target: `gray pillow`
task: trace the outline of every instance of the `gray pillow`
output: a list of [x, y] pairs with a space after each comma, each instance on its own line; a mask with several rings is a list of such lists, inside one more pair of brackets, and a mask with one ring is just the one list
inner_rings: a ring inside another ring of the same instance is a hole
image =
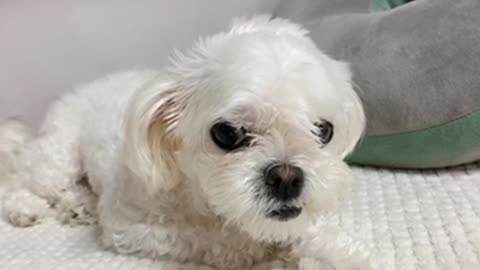
[[320, 48], [333, 57], [351, 63], [358, 92], [364, 103], [368, 120], [366, 136], [349, 159], [353, 163], [404, 168], [425, 168], [455, 165], [480, 159], [480, 0], [417, 0], [391, 10], [372, 13], [368, 11], [369, 1], [353, 0], [302, 0], [281, 2], [276, 15], [289, 18], [304, 25], [311, 32], [311, 36]]

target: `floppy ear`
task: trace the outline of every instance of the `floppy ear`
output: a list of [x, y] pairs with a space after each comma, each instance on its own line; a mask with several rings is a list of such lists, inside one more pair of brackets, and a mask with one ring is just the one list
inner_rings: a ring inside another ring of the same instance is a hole
[[330, 69], [332, 73], [336, 89], [339, 93], [341, 98], [339, 110], [335, 117], [336, 127], [331, 145], [336, 148], [339, 154], [344, 158], [351, 153], [363, 135], [365, 130], [366, 123], [366, 119], [361, 100], [355, 90], [349, 65], [346, 63], [330, 59], [331, 63]]
[[180, 173], [176, 164], [174, 153], [179, 149], [181, 142], [176, 133], [176, 127], [181, 113], [185, 107], [185, 99], [181, 96], [177, 85], [169, 79], [156, 79], [139, 92], [135, 97], [131, 105], [127, 122], [126, 155], [127, 165], [130, 170], [143, 184], [147, 192], [151, 194], [161, 190], [167, 191], [175, 187], [178, 183], [180, 177]]

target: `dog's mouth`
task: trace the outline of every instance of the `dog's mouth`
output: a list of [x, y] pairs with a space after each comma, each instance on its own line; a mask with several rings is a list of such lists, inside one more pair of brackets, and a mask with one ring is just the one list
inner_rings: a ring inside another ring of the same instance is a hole
[[293, 219], [297, 217], [301, 214], [302, 210], [302, 208], [301, 207], [289, 206], [282, 206], [278, 208], [267, 213], [267, 217], [276, 220], [284, 222]]

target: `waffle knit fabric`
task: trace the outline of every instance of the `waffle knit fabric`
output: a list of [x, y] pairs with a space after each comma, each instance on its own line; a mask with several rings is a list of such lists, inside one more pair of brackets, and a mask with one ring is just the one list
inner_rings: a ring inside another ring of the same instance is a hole
[[[451, 169], [420, 171], [396, 171], [368, 168], [354, 168], [357, 179], [351, 199], [344, 204], [336, 221], [344, 229], [362, 240], [371, 248], [374, 262], [383, 270], [480, 270], [480, 163]], [[71, 227], [52, 224], [47, 224], [25, 229], [14, 228], [0, 220], [0, 269], [11, 270], [35, 269], [40, 270], [53, 269], [84, 270], [171, 269], [210, 269], [205, 267], [195, 266], [179, 266], [173, 263], [140, 259], [133, 257], [116, 255], [99, 247], [96, 241], [96, 227]], [[265, 269], [284, 269], [279, 262], [274, 266], [266, 266]]]

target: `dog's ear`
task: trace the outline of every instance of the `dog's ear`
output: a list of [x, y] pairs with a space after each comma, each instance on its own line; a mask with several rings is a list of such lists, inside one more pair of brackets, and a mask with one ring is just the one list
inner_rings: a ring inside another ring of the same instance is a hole
[[356, 145], [364, 134], [366, 122], [366, 119], [361, 100], [356, 91], [361, 89], [355, 89], [349, 65], [346, 63], [330, 59], [330, 65], [329, 69], [332, 73], [333, 78], [336, 89], [339, 93], [338, 97], [341, 97], [339, 109], [336, 113], [334, 122], [335, 126], [334, 136], [330, 145], [335, 148], [338, 154], [344, 158], [353, 151]]
[[126, 153], [127, 166], [134, 176], [143, 183], [147, 192], [153, 194], [161, 190], [167, 191], [175, 187], [178, 183], [180, 175], [174, 154], [179, 148], [181, 144], [181, 140], [176, 133], [176, 129], [181, 113], [185, 109], [186, 101], [185, 97], [181, 95], [178, 85], [173, 81], [169, 79], [156, 79], [142, 90], [135, 97], [128, 112], [127, 128]]

